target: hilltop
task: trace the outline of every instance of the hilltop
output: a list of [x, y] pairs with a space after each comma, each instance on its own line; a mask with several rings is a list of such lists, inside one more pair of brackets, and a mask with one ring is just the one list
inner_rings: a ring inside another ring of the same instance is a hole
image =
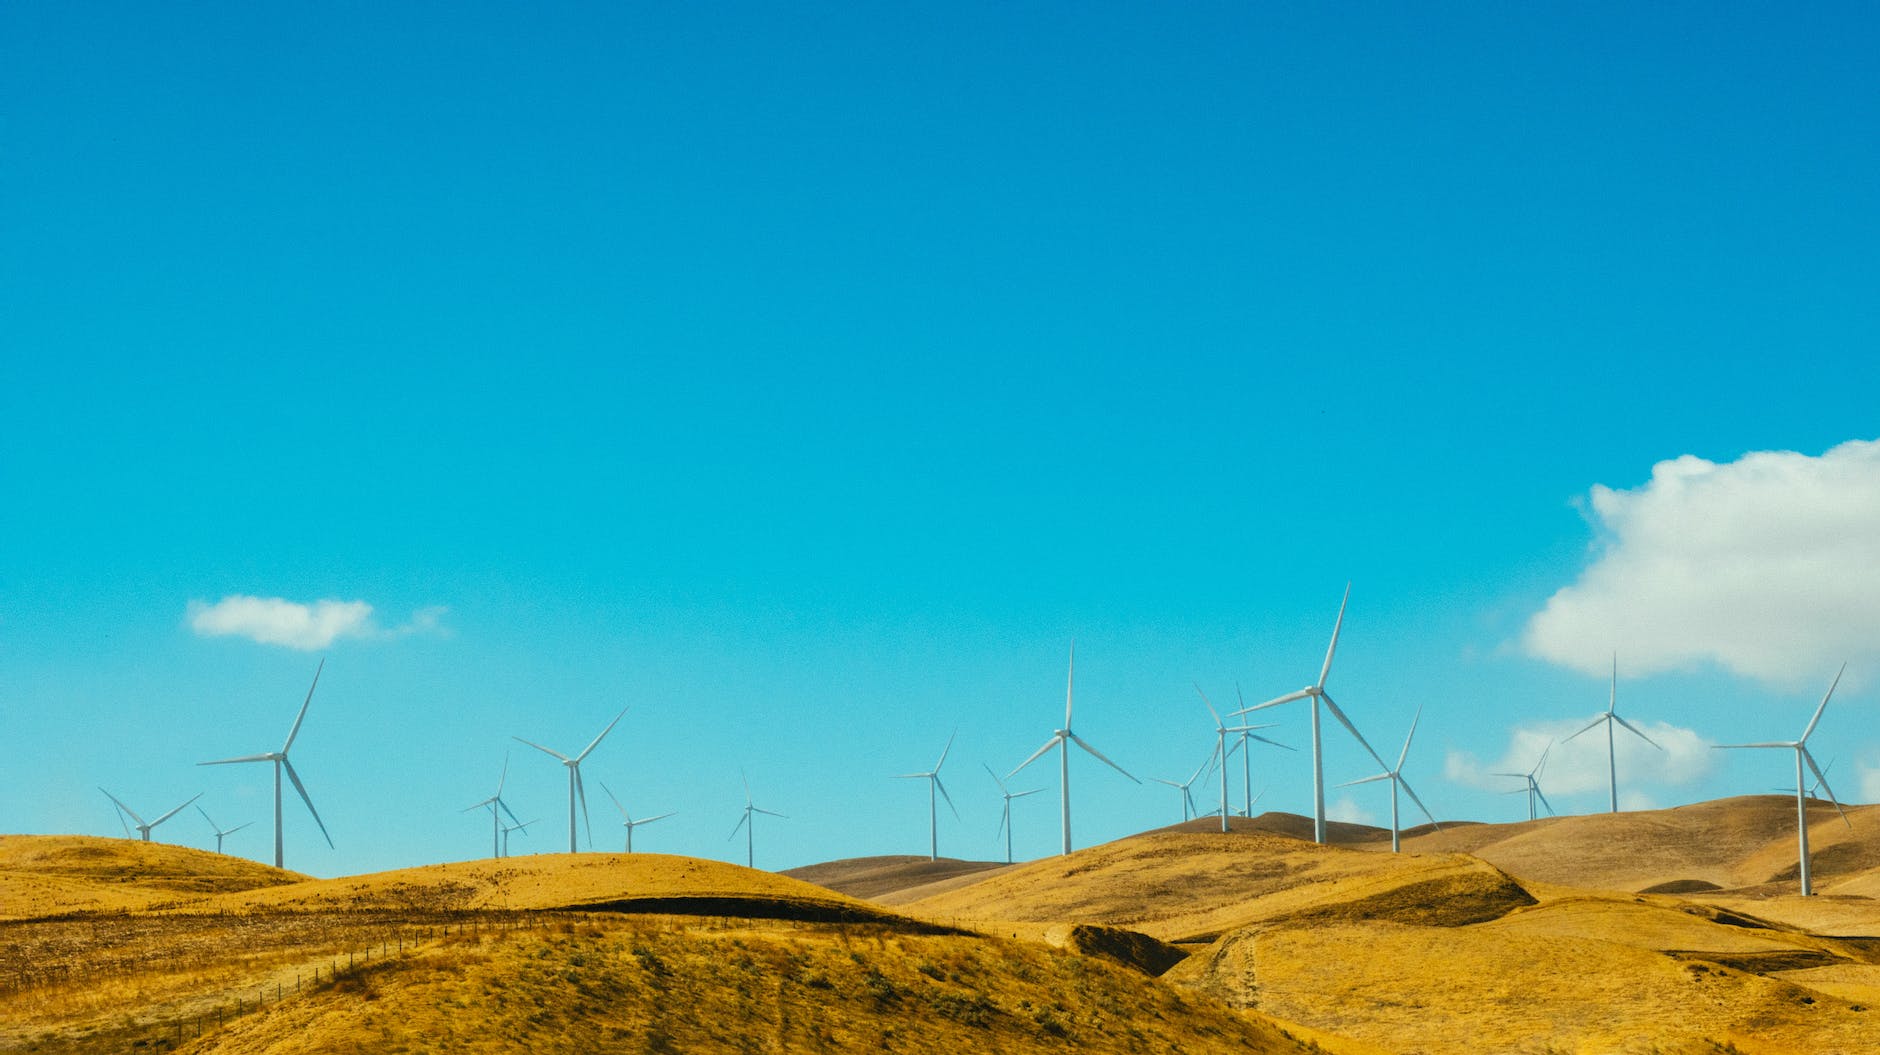
[[307, 881], [302, 874], [277, 869], [239, 857], [161, 843], [82, 836], [0, 835], [0, 919], [92, 912], [114, 912], [180, 903], [213, 894], [267, 888]]

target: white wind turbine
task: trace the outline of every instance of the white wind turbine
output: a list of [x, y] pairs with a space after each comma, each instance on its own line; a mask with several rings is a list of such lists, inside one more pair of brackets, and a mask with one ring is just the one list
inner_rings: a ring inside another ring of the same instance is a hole
[[927, 772], [904, 774], [899, 775], [897, 779], [926, 779], [930, 785], [930, 860], [937, 861], [937, 803], [935, 799], [935, 791], [947, 801], [957, 820], [958, 812], [939, 777], [939, 772], [942, 767], [957, 734], [955, 733], [947, 742], [942, 754], [933, 769]]
[[[1217, 743], [1214, 757], [1223, 758], [1221, 769], [1220, 804], [1221, 830], [1224, 834], [1229, 831], [1228, 774], [1224, 758], [1230, 756], [1233, 750], [1227, 746], [1227, 736], [1231, 733], [1238, 733], [1243, 749], [1249, 739], [1256, 740], [1289, 750], [1293, 749], [1270, 739], [1256, 734], [1256, 730], [1274, 727], [1270, 725], [1247, 725], [1228, 726], [1212, 705], [1197, 683], [1194, 687], [1202, 699], [1217, 728]], [[1247, 783], [1247, 816], [1251, 815], [1252, 796], [1250, 784], [1250, 762], [1243, 756], [1244, 779]]]
[[1204, 761], [1185, 782], [1178, 782], [1162, 778], [1152, 777], [1153, 781], [1178, 790], [1181, 797], [1182, 821], [1185, 822], [1200, 814], [1190, 791], [1191, 786], [1203, 777], [1204, 772], [1212, 769], [1218, 754], [1218, 748], [1211, 751]]
[[1624, 727], [1650, 745], [1662, 751], [1663, 747], [1616, 713], [1616, 653], [1613, 659], [1612, 677], [1609, 693], [1609, 706], [1607, 711], [1585, 727], [1568, 737], [1567, 742], [1604, 723], [1608, 734], [1610, 812], [1618, 812], [1616, 788], [1616, 747], [1613, 729], [1615, 723]]
[[302, 725], [323, 668], [323, 658], [316, 669], [315, 678], [282, 746], [278, 751], [201, 763], [198, 765], [214, 765], [259, 762], [272, 762], [274, 769], [275, 868], [284, 868], [282, 813], [282, 788], [281, 777], [284, 770], [332, 849], [330, 836], [312, 803], [310, 797], [288, 758], [288, 753]]
[[1538, 775], [1543, 769], [1554, 743], [1550, 742], [1533, 769], [1525, 773], [1497, 773], [1491, 774], [1525, 781], [1525, 787], [1506, 793], [1511, 794], [1527, 793], [1528, 820], [1532, 821], [1537, 819], [1536, 799], [1552, 815], [1555, 811], [1542, 792], [1538, 783]]
[[1139, 784], [1138, 780], [1074, 733], [1071, 727], [1074, 678], [1074, 641], [1071, 647], [1064, 726], [1058, 730], [1034, 753], [1007, 775], [1008, 779], [1053, 748], [1060, 749], [1061, 804], [1062, 822], [1062, 853], [1068, 856], [1072, 848], [1071, 834], [1068, 747], [1073, 743], [1129, 779]]
[[1392, 781], [1391, 804], [1392, 853], [1400, 852], [1400, 834], [1398, 792], [1400, 787], [1429, 819], [1433, 827], [1440, 831], [1440, 825], [1401, 773], [1412, 740], [1420, 719], [1421, 706], [1419, 707], [1395, 767], [1373, 776], [1348, 782], [1339, 786], [1344, 787], [1384, 780]]
[[1013, 799], [1040, 793], [1045, 789], [1033, 789], [1016, 793], [1009, 791], [1008, 787], [990, 768], [982, 763], [988, 774], [1000, 788], [1003, 798], [1002, 816], [999, 831], [995, 833], [995, 840], [1001, 832], [1005, 838], [1008, 864], [1013, 862], [1011, 812], [1011, 803]]
[[1844, 662], [1800, 738], [1795, 741], [1724, 745], [1714, 745], [1720, 748], [1791, 748], [1795, 753], [1800, 889], [1803, 896], [1812, 896], [1806, 811], [1807, 793], [1804, 765], [1816, 776], [1820, 789], [1826, 791], [1831, 802], [1851, 831], [1851, 823], [1827, 782], [1824, 773], [1807, 750], [1806, 741], [1814, 731], [1845, 669]]
[[505, 825], [501, 827], [502, 841], [502, 857], [509, 857], [508, 840], [511, 832], [522, 831], [526, 837], [526, 828], [538, 822], [537, 820], [510, 825]]
[[746, 830], [747, 838], [747, 867], [754, 868], [754, 814], [762, 814], [788, 820], [786, 815], [754, 806], [748, 782], [741, 771], [741, 778], [746, 792], [747, 802], [743, 810], [740, 820], [728, 837], [728, 841], [736, 835], [740, 829]]
[[1313, 685], [1234, 713], [1236, 716], [1308, 698], [1312, 701], [1311, 723], [1315, 842], [1323, 844], [1326, 840], [1326, 829], [1320, 712], [1321, 702], [1373, 758], [1381, 768], [1388, 768], [1326, 691], [1325, 684], [1334, 656], [1350, 591], [1348, 583], [1318, 681]]
[[499, 838], [502, 827], [500, 813], [507, 813], [513, 823], [519, 820], [502, 797], [502, 791], [506, 783], [506, 774], [509, 758], [507, 752], [498, 787], [492, 796], [459, 812], [465, 812], [486, 807], [490, 809], [492, 816], [492, 857], [506, 856], [502, 853]]
[[601, 786], [623, 818], [623, 825], [626, 830], [625, 853], [633, 853], [632, 843], [633, 832], [636, 827], [658, 821], [675, 815], [675, 811], [639, 819], [632, 818], [626, 809], [607, 787], [603, 781]]
[[[587, 819], [584, 788], [579, 769], [581, 763], [624, 716], [628, 708], [624, 708], [577, 756], [571, 758], [544, 746], [516, 737], [512, 738], [560, 760], [569, 772], [569, 853], [577, 852], [576, 804], [578, 797], [583, 820]], [[591, 842], [591, 820], [588, 824]]]
[[149, 842], [151, 830], [176, 814], [201, 797], [202, 792], [147, 824], [143, 819], [109, 792], [100, 787], [100, 791], [106, 794], [120, 813], [120, 823], [124, 827], [126, 838], [130, 836], [131, 825], [124, 821], [124, 814], [136, 822], [135, 827], [143, 841]]
[[246, 822], [231, 829], [222, 830], [205, 811], [198, 804], [197, 809], [214, 830], [217, 841], [216, 848], [217, 853], [223, 853], [223, 841], [226, 836], [237, 832], [251, 825], [254, 822]]
[[[1243, 794], [1244, 806], [1240, 816], [1251, 817], [1252, 806], [1264, 792], [1254, 793], [1251, 786], [1250, 740], [1255, 740], [1290, 751], [1295, 750], [1288, 745], [1267, 738], [1254, 735], [1254, 730], [1273, 727], [1269, 725], [1241, 725], [1229, 731], [1239, 731], [1237, 744], [1227, 750], [1229, 759], [1237, 751], [1241, 752], [1243, 767]], [[1237, 682], [1236, 687], [1237, 701], [1244, 708], [1244, 699]], [[1217, 726], [1221, 724], [1217, 717]]]

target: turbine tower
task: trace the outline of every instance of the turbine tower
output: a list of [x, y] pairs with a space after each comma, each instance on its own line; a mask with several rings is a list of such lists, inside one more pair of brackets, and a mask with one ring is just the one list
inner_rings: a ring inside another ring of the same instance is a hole
[[[1251, 786], [1250, 741], [1256, 739], [1264, 743], [1290, 751], [1295, 750], [1288, 745], [1263, 737], [1255, 736], [1253, 730], [1274, 727], [1270, 725], [1253, 726], [1243, 725], [1235, 728], [1239, 731], [1237, 746], [1227, 749], [1230, 759], [1235, 751], [1240, 751], [1243, 763], [1243, 797], [1244, 805], [1241, 816], [1251, 817], [1252, 806], [1264, 792], [1254, 793]], [[1236, 687], [1237, 701], [1244, 708], [1244, 698], [1237, 682]], [[1221, 724], [1217, 716], [1217, 726]]]
[[1612, 678], [1609, 693], [1609, 706], [1607, 711], [1585, 727], [1567, 738], [1568, 742], [1604, 722], [1608, 736], [1610, 813], [1618, 813], [1616, 788], [1616, 748], [1613, 729], [1615, 723], [1624, 727], [1650, 745], [1662, 751], [1662, 747], [1637, 728], [1615, 713], [1616, 699], [1616, 653], [1613, 658]]
[[1724, 745], [1714, 745], [1726, 749], [1782, 748], [1794, 750], [1795, 757], [1800, 889], [1803, 896], [1812, 896], [1806, 809], [1807, 793], [1804, 765], [1812, 772], [1851, 831], [1851, 823], [1826, 780], [1824, 771], [1816, 763], [1805, 744], [1815, 729], [1846, 667], [1844, 662], [1800, 738], [1795, 741]]
[[[1227, 726], [1197, 683], [1195, 687], [1216, 725], [1217, 733], [1216, 757], [1222, 757], [1220, 799], [1221, 832], [1229, 832], [1228, 775], [1225, 757], [1230, 756], [1233, 749], [1227, 747], [1227, 734], [1238, 733], [1242, 747], [1251, 739], [1289, 750], [1288, 746], [1265, 737], [1256, 735], [1256, 730], [1274, 727], [1270, 724]], [[1247, 816], [1251, 815], [1252, 796], [1250, 784], [1250, 762], [1243, 756], [1244, 779], [1247, 783]]]
[[[628, 708], [624, 708], [577, 756], [571, 758], [544, 746], [516, 737], [512, 738], [558, 759], [567, 768], [569, 776], [569, 853], [577, 853], [576, 803], [578, 797], [583, 820], [587, 821], [584, 786], [580, 776], [579, 766], [626, 713]], [[588, 821], [589, 835], [591, 842], [591, 821]]]
[[999, 831], [995, 833], [995, 840], [1001, 832], [1005, 838], [1008, 864], [1013, 863], [1011, 813], [1011, 803], [1013, 799], [1039, 793], [1045, 789], [1033, 789], [1016, 793], [1009, 791], [1008, 787], [990, 768], [982, 763], [988, 774], [1000, 788], [1003, 798], [1002, 816]]
[[1138, 780], [1081, 738], [1072, 731], [1072, 716], [1074, 673], [1074, 640], [1071, 647], [1064, 726], [1054, 732], [1045, 744], [1007, 775], [1007, 780], [1053, 748], [1060, 749], [1061, 804], [1062, 822], [1062, 853], [1068, 855], [1072, 850], [1068, 746], [1073, 743], [1129, 779], [1139, 784]]
[[100, 791], [106, 794], [120, 813], [120, 823], [124, 827], [126, 838], [130, 836], [131, 826], [124, 821], [124, 815], [128, 815], [132, 820], [136, 821], [135, 827], [143, 842], [149, 842], [151, 830], [176, 814], [201, 797], [201, 793], [152, 821], [146, 823], [138, 815], [109, 792], [100, 787]]
[[1321, 702], [1383, 769], [1388, 767], [1325, 690], [1325, 684], [1334, 656], [1350, 591], [1348, 583], [1318, 680], [1315, 684], [1257, 705], [1234, 712], [1236, 716], [1305, 699], [1311, 699], [1311, 726], [1315, 843], [1326, 843], [1326, 814], [1325, 810], [1320, 709]]
[[214, 830], [217, 841], [216, 848], [217, 853], [223, 853], [223, 841], [226, 836], [232, 834], [252, 825], [253, 822], [246, 822], [232, 829], [222, 830], [198, 804], [197, 809]]
[[1554, 811], [1542, 792], [1538, 783], [1538, 775], [1543, 769], [1554, 743], [1550, 742], [1533, 769], [1525, 773], [1496, 773], [1491, 775], [1507, 777], [1524, 781], [1526, 786], [1507, 793], [1516, 794], [1525, 792], [1527, 796], [1528, 821], [1537, 820], [1536, 800], [1545, 807], [1550, 815], [1555, 815]]
[[1182, 822], [1186, 822], [1192, 818], [1200, 815], [1190, 790], [1192, 785], [1202, 778], [1204, 772], [1212, 769], [1218, 754], [1218, 748], [1211, 751], [1205, 760], [1191, 775], [1187, 781], [1179, 782], [1152, 776], [1153, 781], [1178, 790], [1181, 796]]
[[740, 829], [745, 830], [747, 837], [747, 867], [754, 868], [754, 814], [762, 814], [788, 820], [787, 815], [757, 807], [753, 803], [747, 778], [740, 772], [746, 793], [747, 801], [740, 820], [728, 837], [728, 841], [736, 835]]
[[1403, 746], [1396, 766], [1376, 775], [1348, 782], [1339, 786], [1344, 787], [1384, 780], [1392, 781], [1391, 802], [1391, 829], [1392, 853], [1400, 852], [1400, 836], [1398, 791], [1400, 787], [1426, 815], [1435, 829], [1440, 831], [1440, 825], [1401, 774], [1408, 750], [1420, 719], [1421, 706], [1419, 707]]
[[935, 799], [935, 791], [946, 799], [957, 820], [958, 812], [938, 775], [957, 734], [955, 733], [947, 742], [942, 754], [933, 769], [927, 772], [902, 774], [897, 779], [926, 779], [930, 785], [930, 860], [937, 861], [937, 803]]
[[637, 820], [631, 817], [626, 809], [613, 794], [603, 781], [601, 786], [623, 818], [623, 825], [626, 830], [625, 853], [633, 853], [632, 843], [633, 831], [638, 826], [648, 824], [673, 816], [675, 812], [670, 812]]
[[298, 713], [282, 746], [278, 751], [201, 763], [198, 765], [214, 765], [259, 762], [272, 762], [274, 769], [275, 868], [284, 868], [281, 777], [283, 769], [332, 849], [333, 843], [300, 779], [289, 761], [288, 754], [304, 720], [324, 664], [323, 658], [316, 669], [316, 674], [302, 707]]
[[529, 822], [502, 826], [501, 830], [502, 838], [502, 857], [510, 856], [508, 848], [508, 839], [511, 832], [522, 831], [526, 837], [526, 828], [538, 822], [536, 819]]
[[504, 856], [499, 839], [502, 827], [500, 813], [507, 813], [513, 823], [519, 821], [502, 797], [501, 793], [506, 783], [506, 774], [509, 757], [506, 753], [498, 787], [492, 796], [459, 812], [465, 812], [486, 807], [490, 809], [492, 816], [492, 857]]

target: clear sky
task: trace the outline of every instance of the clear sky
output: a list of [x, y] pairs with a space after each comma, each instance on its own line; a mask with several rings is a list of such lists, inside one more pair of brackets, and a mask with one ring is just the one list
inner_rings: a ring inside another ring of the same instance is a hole
[[[1709, 743], [1795, 737], [1842, 660], [1849, 672], [1812, 743], [1845, 800], [1880, 795], [1880, 300], [1880, 21], [1866, 5], [930, 5], [649, 4], [85, 5], [24, 2], [0, 12], [0, 832], [119, 832], [103, 786], [150, 816], [199, 792], [237, 853], [270, 856], [268, 770], [193, 763], [278, 748], [322, 656], [327, 666], [293, 756], [338, 849], [289, 802], [287, 864], [324, 876], [487, 854], [488, 818], [458, 811], [490, 794], [509, 755], [508, 801], [535, 826], [515, 849], [565, 849], [564, 771], [512, 735], [575, 752], [624, 705], [632, 710], [585, 765], [597, 847], [620, 843], [602, 779], [638, 813], [680, 812], [636, 834], [636, 848], [742, 860], [740, 768], [761, 805], [760, 867], [927, 848], [924, 770], [956, 729], [940, 852], [994, 858], [1001, 775], [1058, 727], [1070, 641], [1078, 644], [1077, 732], [1145, 782], [1072, 761], [1079, 846], [1176, 820], [1176, 794], [1148, 777], [1186, 778], [1213, 742], [1195, 691], [1265, 700], [1313, 680], [1346, 582], [1352, 599], [1329, 688], [1385, 756], [1424, 707], [1406, 774], [1443, 819], [1524, 817], [1517, 783], [1493, 778], [1601, 711], [1616, 650], [1619, 710], [1667, 746], [1620, 755], [1628, 804], [1666, 805], [1793, 784], [1782, 756], [1709, 750]], [[1268, 733], [1302, 750], [1256, 755], [1260, 807], [1309, 812], [1304, 711], [1288, 706]], [[1555, 755], [1542, 785], [1563, 812], [1604, 808], [1604, 758], [1586, 736]], [[1019, 853], [1056, 849], [1056, 766], [1040, 763], [1014, 780]], [[1326, 738], [1330, 781], [1368, 776], [1376, 767], [1335, 727]], [[1331, 793], [1336, 816], [1382, 821], [1388, 800], [1376, 784]], [[157, 835], [213, 847], [193, 810]]]

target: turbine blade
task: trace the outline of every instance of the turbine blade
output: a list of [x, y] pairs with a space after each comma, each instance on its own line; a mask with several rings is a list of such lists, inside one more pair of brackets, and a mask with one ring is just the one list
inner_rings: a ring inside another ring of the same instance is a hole
[[1010, 814], [1010, 803], [1008, 798], [1002, 810], [1001, 819], [998, 827], [995, 831], [995, 840], [997, 840], [1004, 832], [1006, 826], [1009, 822]]
[[207, 813], [203, 808], [198, 805], [197, 807], [198, 811], [211, 826], [214, 829], [220, 834], [227, 834], [221, 833], [219, 827]]
[[1004, 783], [988, 765], [982, 762], [982, 767], [1001, 789], [1002, 793], [1007, 790]]
[[665, 813], [642, 819], [634, 822], [635, 826], [648, 824], [674, 816], [677, 811], [671, 811]]
[[617, 724], [624, 716], [630, 708], [623, 707], [621, 711], [587, 746], [574, 760], [577, 764], [586, 757]]
[[1160, 783], [1173, 788], [1182, 788], [1186, 786], [1163, 778], [1150, 777], [1153, 782]]
[[300, 779], [289, 761], [283, 757], [281, 763], [297, 792], [300, 796], [319, 827], [330, 848], [334, 848], [329, 834], [326, 829]]
[[1404, 743], [1397, 765], [1392, 771], [1394, 773], [1401, 770], [1407, 757], [1407, 753], [1413, 739], [1420, 717], [1422, 706], [1419, 705], [1408, 734]]
[[1387, 765], [1363, 737], [1350, 720], [1328, 694], [1321, 693], [1320, 697], [1334, 716], [1353, 736], [1382, 769], [1390, 769]]
[[505, 759], [499, 781], [499, 786], [494, 797], [500, 800], [500, 795], [506, 784], [506, 778], [507, 768], [510, 758], [510, 754], [507, 750], [505, 753]]
[[324, 665], [323, 656], [316, 670], [316, 675], [300, 710], [281, 749], [281, 753], [285, 754], [289, 749], [297, 736], [309, 706]]
[[1315, 688], [1308, 687], [1256, 705], [1235, 711], [1232, 715], [1236, 716], [1280, 705], [1309, 697], [1315, 695]]
[[1581, 735], [1596, 728], [1616, 716], [1608, 712], [1602, 714], [1586, 726], [1565, 738], [1564, 742], [1569, 742]]
[[1649, 744], [1662, 751], [1663, 747], [1657, 743], [1621, 716], [1613, 714], [1612, 718], [1625, 728]]
[[932, 779], [941, 796], [948, 804], [956, 819], [960, 818], [956, 807], [945, 788], [943, 783], [939, 778], [936, 772]]
[[1397, 779], [1398, 784], [1426, 816], [1435, 828], [1440, 831], [1440, 826], [1433, 814], [1416, 794], [1407, 781], [1399, 775]]
[[469, 807], [464, 808], [459, 812], [467, 812], [486, 807], [494, 808], [495, 803], [498, 801], [493, 795], [492, 797], [481, 801]]
[[1017, 793], [1013, 793], [1008, 797], [1013, 799], [1041, 793], [1046, 789], [1033, 789]]
[[585, 798], [584, 782], [577, 764], [573, 767], [575, 788], [582, 812], [583, 823], [591, 846], [592, 842], [591, 820]]
[[727, 841], [735, 837], [749, 819], [749, 808], [742, 814], [738, 823], [727, 837]]
[[1609, 701], [1608, 714], [1614, 714], [1616, 706], [1616, 651], [1612, 659], [1612, 672], [1609, 693]]
[[1543, 769], [1555, 743], [1551, 742], [1544, 751], [1536, 767], [1529, 773], [1530, 779], [1537, 778]]
[[217, 834], [224, 836], [238, 832], [256, 823], [251, 821], [237, 826], [224, 832], [220, 832]]
[[1393, 774], [1389, 772], [1385, 772], [1371, 776], [1338, 784], [1336, 787], [1346, 787], [1392, 779]]
[[1805, 743], [1816, 727], [1841, 677], [1844, 673], [1846, 664], [1844, 662], [1823, 698], [1808, 725], [1798, 742]]
[[1348, 602], [1351, 585], [1348, 581], [1331, 640], [1316, 686], [1322, 691], [1329, 673], [1342, 627], [1342, 622]]
[[787, 815], [765, 809], [753, 807], [754, 812], [763, 814], [783, 819], [788, 819]]
[[1825, 777], [1823, 770], [1817, 767], [1814, 760], [1804, 747], [1797, 748], [1808, 766], [1817, 778], [1820, 788], [1828, 793], [1830, 800], [1835, 806], [1847, 826], [1851, 831], [1851, 822], [1835, 796]]
[[1055, 733], [1048, 741], [1006, 776], [1009, 779], [1051, 749], [1059, 745], [1064, 737]]
[[129, 815], [140, 826], [144, 825], [142, 818], [100, 786], [99, 790], [106, 795], [125, 814]]
[[1547, 810], [1549, 815], [1558, 815], [1546, 798], [1543, 792], [1536, 786], [1533, 791], [1541, 803]]
[[162, 823], [200, 798], [202, 793], [198, 793], [189, 800], [154, 820], [148, 825], [152, 828]]
[[1283, 749], [1291, 751], [1297, 751], [1290, 746], [1263, 736], [1249, 734], [1249, 739], [1255, 740]]
[[942, 768], [957, 735], [957, 730], [954, 734], [950, 735], [942, 754], [936, 764], [933, 771], [936, 775], [941, 768]]
[[219, 760], [196, 763], [200, 765], [212, 765], [242, 763], [265, 761], [272, 761], [274, 757], [270, 754], [260, 754]]
[[1749, 749], [1772, 748], [1793, 748], [1799, 745], [1795, 742], [1761, 742], [1757, 743], [1713, 745], [1713, 749]]
[[624, 818], [630, 821], [631, 819], [627, 811], [617, 798], [602, 780], [601, 785], [605, 794]]
[[519, 818], [515, 815], [506, 802], [499, 797], [495, 800], [496, 804], [503, 812], [509, 816], [512, 822], [520, 823]]
[[1071, 728], [1074, 678], [1074, 663], [1075, 643], [1073, 638], [1070, 647], [1069, 667], [1067, 674], [1067, 685], [1066, 712], [1064, 724], [1065, 730]]
[[1070, 739], [1089, 753], [1134, 782], [1140, 783], [1140, 781], [1121, 767], [1109, 759], [1075, 734], [1067, 730], [1066, 734]]
[[547, 754], [565, 763], [572, 761], [568, 757], [558, 752], [543, 746], [519, 737], [512, 736], [512, 738]]
[[1197, 683], [1194, 683], [1194, 687], [1198, 694], [1202, 698], [1203, 702], [1218, 728], [1224, 728], [1224, 723], [1220, 715], [1212, 706], [1211, 702]]

